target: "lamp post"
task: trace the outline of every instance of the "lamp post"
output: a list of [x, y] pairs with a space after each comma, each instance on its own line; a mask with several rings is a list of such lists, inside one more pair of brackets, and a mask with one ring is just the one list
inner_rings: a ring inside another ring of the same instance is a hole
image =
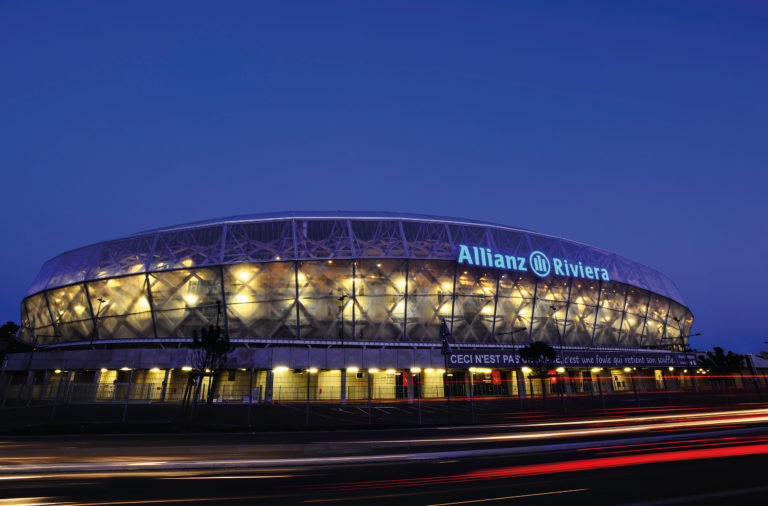
[[[563, 352], [562, 334], [559, 329], [559, 323], [555, 314], [559, 309], [554, 305], [549, 305], [553, 312], [552, 317], [555, 321], [559, 344], [560, 352], [561, 367], [563, 368], [563, 373], [565, 373], [565, 364]], [[559, 388], [561, 396], [561, 400], [564, 413], [566, 410], [564, 391], [564, 379], [563, 384], [559, 384]], [[564, 374], [564, 377], [567, 377], [567, 374]]]
[[94, 317], [93, 329], [91, 335], [90, 346], [92, 347], [95, 338], [97, 334], [97, 328], [100, 311], [102, 304], [106, 304], [107, 300], [101, 297], [97, 298], [99, 304], [97, 308], [97, 311]]
[[[527, 327], [514, 327], [511, 331], [503, 332], [497, 332], [498, 336], [504, 335], [508, 335], [512, 336], [513, 345], [515, 346], [515, 350], [517, 355], [517, 359], [515, 364], [516, 380], [519, 376], [520, 367], [520, 357], [519, 348], [514, 338], [514, 334], [523, 331], [527, 330]], [[518, 379], [518, 396], [520, 404], [521, 412], [524, 408], [520, 387], [520, 382]], [[525, 384], [523, 378], [522, 384]]]

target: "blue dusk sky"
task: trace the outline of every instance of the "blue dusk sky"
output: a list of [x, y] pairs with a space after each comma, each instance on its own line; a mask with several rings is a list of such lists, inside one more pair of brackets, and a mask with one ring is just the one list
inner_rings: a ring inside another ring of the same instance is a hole
[[19, 321], [19, 304], [44, 261], [66, 250], [160, 226], [238, 214], [286, 210], [384, 210], [454, 216], [497, 222], [573, 239], [610, 250], [660, 270], [675, 281], [694, 315], [695, 348], [718, 345], [744, 353], [768, 348], [766, 330], [768, 179], [768, 5], [759, 1], [451, 2], [249, 2], [78, 2], [5, 0], [0, 5], [0, 166], [3, 190], [0, 319]]

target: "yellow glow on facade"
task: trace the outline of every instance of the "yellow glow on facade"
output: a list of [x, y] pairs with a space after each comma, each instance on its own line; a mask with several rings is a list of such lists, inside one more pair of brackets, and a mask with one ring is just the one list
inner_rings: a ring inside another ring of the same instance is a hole
[[241, 294], [236, 296], [235, 301], [238, 303], [243, 303], [248, 302], [249, 299], [247, 295], [246, 295]]
[[237, 277], [242, 281], [248, 281], [251, 275], [247, 270], [242, 270], [237, 273]]
[[374, 374], [379, 372], [379, 369], [375, 368], [369, 368], [368, 371], [369, 373]]
[[159, 368], [155, 367], [154, 367], [150, 369], [150, 372], [155, 373], [157, 373], [161, 372]]
[[129, 371], [132, 369], [129, 367], [125, 366], [120, 368], [121, 371]]
[[601, 371], [602, 369], [597, 367], [593, 367], [591, 370], [591, 372], [596, 373]]
[[338, 373], [342, 372], [338, 369], [332, 369], [334, 370], [330, 370], [329, 373]]
[[435, 371], [439, 374], [444, 374], [446, 372], [445, 369], [438, 369]]
[[302, 282], [306, 281], [306, 277], [303, 273], [299, 272], [298, 271], [297, 277], [298, 281]]
[[412, 367], [410, 370], [410, 372], [414, 373], [418, 373], [421, 372], [421, 368], [417, 367]]
[[432, 368], [428, 368], [423, 371], [426, 373], [434, 373], [434, 369]]
[[193, 265], [193, 260], [189, 258], [185, 259], [181, 262], [185, 267], [189, 267]]
[[140, 297], [138, 303], [138, 304], [141, 309], [145, 309], [145, 310], [150, 308], [150, 305], [146, 297]]
[[347, 367], [347, 372], [352, 373], [357, 373], [359, 370], [359, 368], [354, 366], [349, 366], [351, 367]]
[[565, 368], [563, 367], [557, 367], [556, 370], [557, 373], [563, 373], [565, 372]]
[[63, 371], [61, 369], [57, 369], [55, 370], [54, 371], [55, 374], [59, 374]]
[[631, 372], [632, 369], [628, 367], [626, 367], [622, 370], [625, 372]]
[[85, 308], [81, 305], [78, 305], [74, 306], [74, 308], [77, 313], [81, 313], [84, 309]]
[[277, 366], [279, 367], [275, 367], [273, 370], [274, 373], [281, 373], [286, 372], [289, 370], [288, 367], [284, 366]]
[[108, 369], [104, 368], [101, 368], [100, 371], [102, 373], [108, 372]]
[[521, 369], [524, 374], [530, 374], [532, 371], [532, 369], [528, 367], [524, 367]]
[[192, 367], [190, 366], [183, 366], [181, 369], [182, 371], [187, 372], [192, 371]]
[[487, 305], [483, 307], [481, 311], [484, 314], [492, 314], [493, 312], [493, 306], [491, 305]]
[[197, 296], [189, 294], [183, 297], [185, 301], [189, 304], [194, 304], [196, 303], [198, 299]]
[[393, 369], [388, 369], [384, 372], [387, 374], [395, 374], [396, 371]]
[[313, 374], [318, 372], [318, 369], [313, 367], [311, 368], [309, 368], [308, 371], [311, 374]]

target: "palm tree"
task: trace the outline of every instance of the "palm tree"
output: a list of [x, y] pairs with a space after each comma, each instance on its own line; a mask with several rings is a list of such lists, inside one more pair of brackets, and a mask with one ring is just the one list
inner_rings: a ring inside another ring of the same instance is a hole
[[713, 374], [717, 383], [726, 396], [726, 402], [728, 402], [727, 383], [723, 378], [739, 371], [743, 368], [744, 357], [731, 351], [725, 353], [722, 347], [714, 347], [712, 352], [709, 351], [698, 357], [699, 367]]
[[536, 341], [522, 348], [519, 353], [521, 360], [533, 368], [532, 376], [541, 380], [543, 401], [546, 405], [546, 385], [545, 381], [548, 377], [548, 372], [554, 364], [556, 359], [556, 352], [551, 346], [541, 341]]

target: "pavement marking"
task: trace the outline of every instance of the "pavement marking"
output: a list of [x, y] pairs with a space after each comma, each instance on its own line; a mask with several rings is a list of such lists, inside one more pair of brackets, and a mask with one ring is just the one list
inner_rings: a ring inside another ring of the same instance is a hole
[[482, 502], [499, 501], [504, 500], [542, 496], [547, 495], [571, 493], [576, 492], [587, 491], [587, 488], [582, 488], [580, 489], [575, 489], [556, 491], [552, 491], [517, 495], [500, 497], [479, 499], [453, 502], [439, 503], [434, 503], [426, 506], [449, 506], [463, 504], [468, 504]]

